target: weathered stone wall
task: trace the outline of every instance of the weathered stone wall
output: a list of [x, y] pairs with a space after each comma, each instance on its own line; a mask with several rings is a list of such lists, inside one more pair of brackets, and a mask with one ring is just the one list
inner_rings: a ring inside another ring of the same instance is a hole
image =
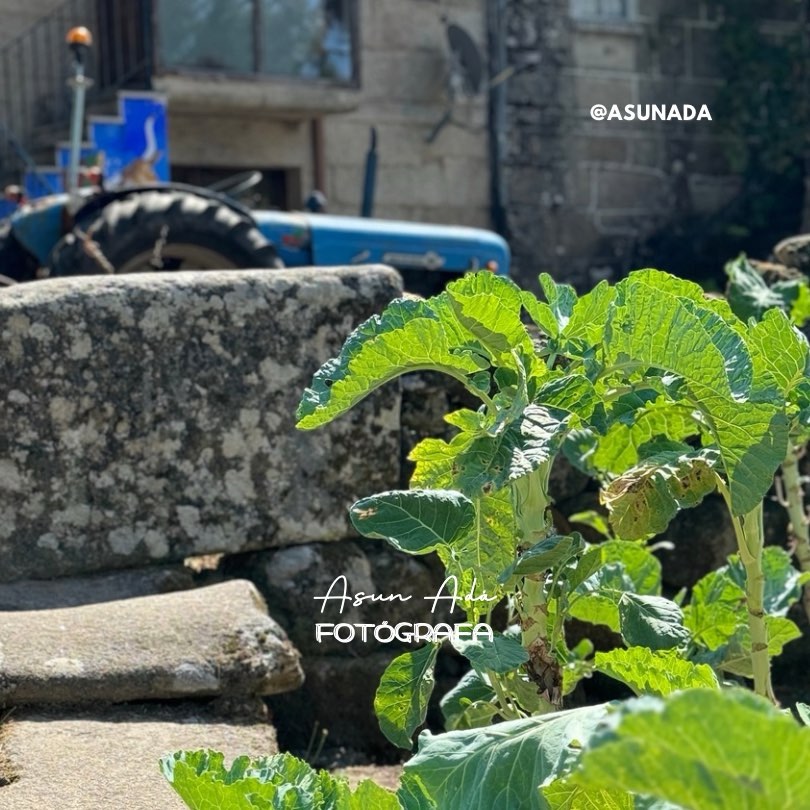
[[[666, 255], [652, 254], [643, 246], [646, 240], [676, 223], [718, 211], [738, 192], [740, 181], [732, 169], [717, 121], [592, 121], [591, 105], [662, 104], [712, 104], [725, 79], [717, 63], [719, 13], [717, 3], [694, 0], [506, 0], [508, 63], [522, 65], [539, 56], [538, 69], [522, 72], [508, 82], [508, 151], [505, 162], [506, 212], [518, 280], [532, 285], [541, 269], [583, 286], [634, 268], [638, 263], [652, 261], [666, 269]], [[777, 0], [762, 9], [763, 24], [774, 37], [792, 28], [789, 20], [796, 19], [796, 4]]]
[[338, 352], [346, 336], [360, 322], [381, 309], [401, 290], [399, 275], [387, 268], [185, 273], [57, 280], [10, 288], [0, 293], [0, 396], [4, 417], [0, 426], [0, 582], [25, 577], [41, 578], [177, 559], [200, 553], [245, 550], [336, 539], [350, 535], [346, 506], [359, 496], [396, 486], [399, 478], [399, 389], [390, 385], [329, 427], [305, 434], [294, 428], [294, 413], [302, 392], [319, 365]]
[[365, 154], [369, 139], [369, 127], [376, 126], [380, 138], [375, 215], [383, 217], [489, 227], [489, 181], [486, 89], [475, 99], [457, 99], [453, 112], [454, 123], [445, 127], [432, 144], [425, 140], [447, 108], [448, 53], [443, 14], [448, 21], [463, 26], [486, 55], [487, 38], [484, 0], [360, 0], [361, 69], [360, 101], [355, 112], [325, 118], [325, 141], [328, 170], [327, 192], [333, 212], [357, 214], [361, 201]]
[[155, 86], [168, 95], [170, 104], [169, 129], [172, 162], [176, 166], [297, 169], [304, 199], [316, 183], [312, 118], [323, 118], [324, 189], [331, 214], [359, 214], [370, 126], [376, 126], [379, 138], [375, 217], [489, 227], [489, 178], [486, 88], [474, 99], [460, 98], [454, 106], [452, 122], [429, 144], [425, 139], [446, 112], [449, 57], [443, 17], [464, 27], [486, 55], [486, 2], [476, 0], [358, 0], [360, 85], [357, 90], [269, 79], [250, 81], [160, 77]]

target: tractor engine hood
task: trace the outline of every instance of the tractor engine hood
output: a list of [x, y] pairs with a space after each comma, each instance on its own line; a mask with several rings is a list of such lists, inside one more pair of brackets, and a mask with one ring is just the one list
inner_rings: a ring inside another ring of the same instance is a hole
[[319, 214], [254, 211], [253, 215], [261, 232], [276, 245], [280, 257], [287, 266], [319, 265], [324, 266], [383, 263], [400, 269], [458, 273], [489, 267], [502, 275], [509, 275], [509, 248], [501, 237], [486, 230], [459, 226], [419, 224], [411, 222]]

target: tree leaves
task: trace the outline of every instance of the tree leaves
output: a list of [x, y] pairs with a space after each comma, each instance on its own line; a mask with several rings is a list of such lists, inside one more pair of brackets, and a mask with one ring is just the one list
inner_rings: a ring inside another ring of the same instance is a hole
[[430, 644], [418, 650], [400, 655], [391, 662], [383, 674], [375, 696], [374, 707], [382, 733], [394, 744], [402, 748], [411, 749], [413, 732], [425, 721], [428, 703], [434, 687], [433, 671], [439, 648], [439, 644]]

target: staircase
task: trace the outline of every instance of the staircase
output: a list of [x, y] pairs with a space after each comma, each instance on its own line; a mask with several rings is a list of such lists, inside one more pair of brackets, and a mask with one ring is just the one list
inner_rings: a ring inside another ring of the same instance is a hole
[[70, 27], [85, 25], [94, 32], [96, 44], [90, 51], [87, 72], [95, 82], [88, 94], [88, 109], [99, 112], [114, 104], [117, 90], [150, 90], [152, 70], [151, 43], [151, 3], [146, 0], [68, 0], [25, 32], [0, 48], [0, 186], [10, 183], [19, 183], [22, 174], [31, 167], [31, 161], [46, 159], [52, 144], [67, 133], [72, 98], [67, 83], [72, 72], [70, 56], [64, 38]]
[[[118, 114], [114, 116], [90, 115], [87, 121], [88, 140], [82, 145], [80, 165], [85, 169], [95, 167], [100, 168], [106, 187], [115, 187], [126, 183], [146, 183], [169, 180], [165, 98], [148, 92], [121, 91], [117, 93]], [[26, 166], [23, 183], [26, 197], [30, 199], [64, 191], [64, 180], [69, 163], [70, 142], [59, 142], [54, 151], [53, 165]]]

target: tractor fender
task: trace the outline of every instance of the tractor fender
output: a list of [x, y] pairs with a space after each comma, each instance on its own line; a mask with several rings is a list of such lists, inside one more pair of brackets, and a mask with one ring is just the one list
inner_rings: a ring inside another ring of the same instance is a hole
[[89, 218], [94, 218], [97, 213], [115, 200], [126, 198], [139, 193], [151, 191], [178, 191], [204, 198], [214, 200], [246, 218], [256, 226], [256, 222], [251, 211], [227, 195], [207, 188], [180, 183], [169, 183], [129, 186], [125, 188], [102, 191], [90, 197], [74, 215], [74, 224]]

